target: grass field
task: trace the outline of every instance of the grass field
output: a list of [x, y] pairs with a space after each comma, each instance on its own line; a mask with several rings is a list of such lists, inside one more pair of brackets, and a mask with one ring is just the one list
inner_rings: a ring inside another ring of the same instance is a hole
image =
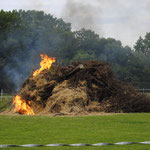
[[[137, 113], [138, 114], [116, 114], [96, 116], [69, 117], [60, 117], [38, 116], [8, 116], [0, 115], [0, 145], [5, 144], [41, 144], [64, 143], [69, 144], [76, 143], [89, 143], [91, 144], [103, 142], [111, 142], [132, 141], [139, 142], [146, 141], [150, 141], [150, 114], [142, 113], [141, 114]], [[98, 149], [105, 150], [134, 150], [132, 149], [139, 150], [146, 150], [150, 149], [150, 145], [146, 145], [134, 144], [136, 145], [114, 146], [115, 145], [96, 147], [50, 147], [28, 148], [2, 148], [5, 150], [10, 150], [14, 149], [23, 150], [31, 149], [42, 150], [47, 150], [51, 149], [56, 150], [98, 150]]]
[[150, 96], [150, 93], [145, 93], [149, 96]]

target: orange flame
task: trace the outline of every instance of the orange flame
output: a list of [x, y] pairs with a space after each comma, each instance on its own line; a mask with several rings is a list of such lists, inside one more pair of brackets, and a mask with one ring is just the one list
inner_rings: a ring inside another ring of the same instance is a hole
[[[14, 111], [19, 113], [22, 114], [30, 115], [34, 115], [34, 112], [32, 108], [27, 104], [25, 100], [22, 100], [20, 96], [16, 95], [18, 96], [14, 97], [13, 102], [14, 105], [15, 103], [15, 107]], [[31, 103], [31, 102], [32, 101], [28, 102]]]
[[44, 70], [46, 70], [50, 69], [50, 68], [53, 62], [54, 64], [56, 60], [55, 61], [55, 57], [49, 57], [46, 55], [41, 54], [41, 56], [40, 54], [42, 61], [41, 59], [40, 65], [41, 67], [37, 70], [33, 72], [33, 74], [34, 78], [36, 76]]

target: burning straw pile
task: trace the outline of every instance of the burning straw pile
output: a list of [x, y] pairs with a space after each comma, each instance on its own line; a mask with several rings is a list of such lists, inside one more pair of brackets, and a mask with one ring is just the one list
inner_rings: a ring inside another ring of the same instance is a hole
[[[14, 99], [15, 108], [15, 112], [18, 112], [22, 114], [39, 114], [50, 113], [77, 114], [86, 114], [96, 112], [114, 112], [118, 113], [123, 112], [150, 112], [150, 101], [147, 96], [137, 93], [134, 88], [128, 85], [123, 84], [114, 77], [112, 71], [107, 63], [103, 63], [99, 61], [89, 61], [82, 63], [73, 63], [72, 65], [65, 67], [51, 66], [55, 59], [47, 56], [42, 55], [41, 68], [33, 73], [24, 83], [18, 95]], [[50, 64], [47, 68], [47, 63]], [[26, 105], [23, 107], [21, 106]]]

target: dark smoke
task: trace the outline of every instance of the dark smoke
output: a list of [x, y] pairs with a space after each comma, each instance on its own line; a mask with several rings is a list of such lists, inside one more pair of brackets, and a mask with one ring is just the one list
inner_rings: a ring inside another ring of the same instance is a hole
[[[40, 54], [48, 54], [46, 55], [51, 56], [55, 57], [55, 51], [57, 47], [60, 47], [62, 40], [58, 34], [53, 33], [53, 34], [48, 36], [48, 38], [52, 40], [48, 41], [47, 36], [43, 36], [46, 34], [43, 30], [40, 31], [38, 30], [34, 32], [38, 35], [35, 40], [29, 37], [25, 38], [25, 39], [20, 37], [20, 40], [19, 38], [20, 34], [19, 36], [18, 32], [14, 30], [16, 29], [12, 29], [14, 32], [16, 40], [19, 39], [23, 44], [26, 48], [27, 49], [22, 50], [20, 47], [20, 51], [19, 51], [11, 57], [9, 59], [10, 62], [5, 65], [4, 70], [7, 75], [11, 80], [14, 83], [15, 87], [16, 88], [11, 91], [18, 91], [21, 87], [23, 83], [28, 77], [28, 76], [32, 74], [34, 70], [38, 69], [41, 66], [39, 65], [41, 60]], [[10, 40], [13, 37], [9, 37]], [[27, 43], [30, 42], [30, 44]]]
[[12, 91], [18, 91], [20, 88], [22, 84], [26, 79], [30, 73], [31, 69], [31, 66], [34, 64], [31, 64], [30, 60], [28, 61], [23, 62], [17, 58], [13, 57], [15, 58], [11, 58], [15, 61], [16, 61], [17, 65], [16, 67], [10, 66], [9, 64], [5, 66], [4, 70], [6, 73], [10, 78], [14, 84], [15, 85], [15, 89], [12, 89]]
[[[15, 86], [15, 90], [14, 88], [13, 91], [19, 91], [22, 86], [22, 85], [24, 82], [29, 76], [30, 75], [32, 75], [33, 71], [34, 71], [40, 67], [40, 63], [41, 59], [40, 54], [47, 54], [49, 56], [54, 56], [55, 58], [54, 52], [51, 51], [53, 50], [46, 48], [48, 49], [44, 49], [44, 48], [40, 50], [35, 48], [35, 49], [30, 48], [30, 53], [26, 54], [21, 53], [17, 56], [12, 57], [11, 59], [15, 64], [15, 66], [10, 64], [7, 64], [4, 69], [4, 70], [7, 75], [11, 79]], [[21, 59], [23, 55], [24, 57], [25, 55], [26, 59], [22, 60]], [[59, 41], [58, 40], [57, 45], [59, 45]], [[51, 48], [55, 46], [53, 44], [53, 46]], [[55, 38], [57, 40], [54, 36], [53, 38]]]
[[101, 29], [96, 22], [97, 21], [101, 21], [97, 19], [99, 19], [101, 15], [101, 12], [100, 1], [96, 0], [93, 0], [92, 3], [88, 3], [90, 2], [84, 0], [80, 1], [76, 0], [67, 0], [64, 8], [62, 13], [62, 17], [65, 21], [73, 23], [72, 24], [73, 29], [78, 30], [82, 28], [89, 29], [93, 30], [99, 33]]

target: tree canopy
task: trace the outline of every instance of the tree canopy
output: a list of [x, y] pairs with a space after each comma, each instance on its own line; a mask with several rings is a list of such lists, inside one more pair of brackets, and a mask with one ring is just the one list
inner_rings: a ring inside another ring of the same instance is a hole
[[94, 31], [85, 29], [83, 28], [77, 31], [72, 31], [70, 23], [66, 23], [61, 19], [56, 18], [49, 14], [47, 14], [42, 11], [28, 10], [30, 11], [21, 10], [17, 11], [15, 10], [6, 12], [8, 11], [1, 10], [0, 13], [0, 79], [0, 89], [4, 89], [11, 92], [20, 87], [21, 84], [32, 71], [38, 66], [40, 59], [40, 54], [43, 53], [56, 57], [57, 63], [64, 65], [68, 65], [75, 61], [98, 60], [110, 63], [114, 72], [117, 76], [117, 77], [123, 81], [131, 84], [138, 88], [150, 88], [149, 84], [150, 80], [150, 33], [146, 33], [144, 38], [140, 37], [135, 44], [133, 49], [128, 46], [123, 46], [121, 41], [117, 40], [113, 38], [104, 38], [94, 32]]

